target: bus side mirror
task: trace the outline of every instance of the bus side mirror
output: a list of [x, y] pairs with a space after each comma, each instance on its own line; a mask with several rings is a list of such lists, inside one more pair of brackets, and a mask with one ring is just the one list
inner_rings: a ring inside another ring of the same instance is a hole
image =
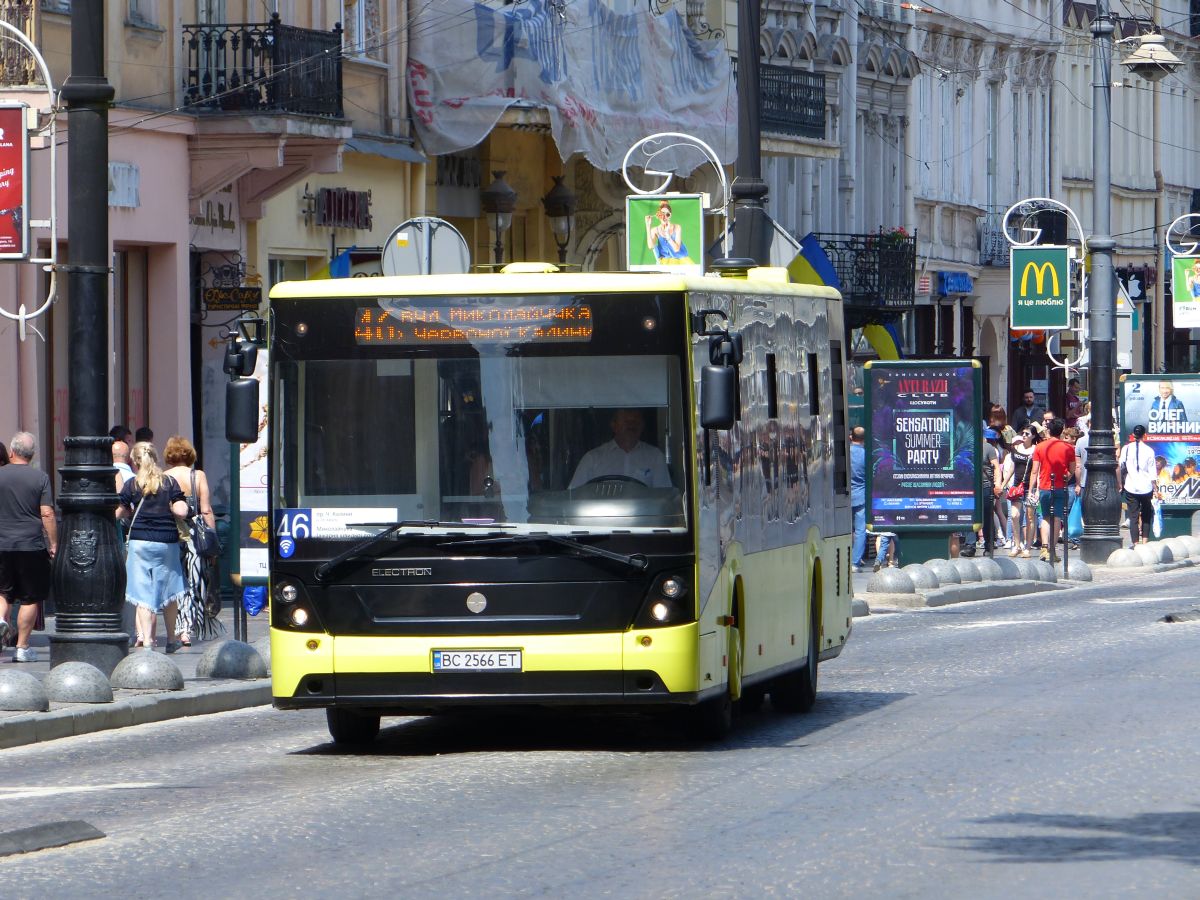
[[727, 430], [733, 427], [736, 410], [736, 369], [731, 366], [710, 365], [702, 367], [700, 386], [700, 411], [701, 425], [705, 429]]
[[238, 378], [226, 383], [226, 440], [238, 443], [252, 443], [258, 440], [259, 412], [259, 382], [252, 378]]

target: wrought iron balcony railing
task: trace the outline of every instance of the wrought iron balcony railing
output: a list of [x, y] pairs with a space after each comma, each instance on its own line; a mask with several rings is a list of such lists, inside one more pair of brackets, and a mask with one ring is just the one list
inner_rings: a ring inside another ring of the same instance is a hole
[[1005, 267], [1009, 266], [1010, 245], [1005, 235], [1002, 224], [1003, 215], [999, 213], [990, 213], [978, 220], [980, 239], [980, 265], [987, 266]]
[[343, 118], [342, 49], [342, 30], [339, 23], [330, 33], [284, 25], [276, 12], [269, 22], [244, 24], [216, 23], [182, 25], [186, 63], [184, 91], [188, 106], [223, 111], [276, 111], [335, 118]]
[[847, 327], [857, 327], [874, 322], [881, 323], [892, 320], [913, 307], [916, 269], [916, 238], [897, 229], [869, 234], [816, 234], [840, 280]]
[[[760, 124], [763, 131], [819, 139], [826, 138], [825, 75], [767, 63], [759, 63]], [[736, 78], [737, 66], [734, 58], [733, 69]]]
[[[15, 40], [2, 40], [0, 44], [0, 81], [5, 86], [28, 85], [38, 83], [41, 79], [34, 59], [30, 53]], [[36, 33], [34, 18], [37, 9], [36, 0], [0, 0], [0, 20], [14, 27], [32, 39]]]

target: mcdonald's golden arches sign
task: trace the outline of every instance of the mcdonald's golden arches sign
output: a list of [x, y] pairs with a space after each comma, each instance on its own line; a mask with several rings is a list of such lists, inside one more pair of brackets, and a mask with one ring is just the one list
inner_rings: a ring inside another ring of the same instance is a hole
[[1010, 268], [1011, 310], [1011, 329], [1034, 330], [1051, 330], [1064, 329], [1070, 327], [1070, 260], [1068, 247], [1043, 245], [1029, 248], [1013, 248]]

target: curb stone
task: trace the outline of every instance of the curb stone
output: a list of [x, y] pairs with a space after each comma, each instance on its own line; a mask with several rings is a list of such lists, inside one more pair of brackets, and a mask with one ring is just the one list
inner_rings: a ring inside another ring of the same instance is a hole
[[114, 702], [106, 704], [63, 704], [45, 713], [24, 713], [0, 719], [0, 749], [136, 725], [265, 705], [271, 703], [271, 684], [268, 678], [250, 683], [193, 679], [184, 690], [169, 692], [118, 690]]

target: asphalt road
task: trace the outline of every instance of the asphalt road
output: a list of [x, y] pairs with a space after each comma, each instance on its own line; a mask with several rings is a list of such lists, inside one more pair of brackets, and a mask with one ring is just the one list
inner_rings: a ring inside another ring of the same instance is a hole
[[632, 717], [547, 716], [392, 720], [368, 753], [334, 750], [320, 714], [251, 710], [143, 726], [8, 750], [0, 758], [0, 832], [60, 820], [85, 820], [108, 835], [102, 839], [0, 860], [5, 892], [20, 897], [443, 897], [507, 895], [653, 897], [843, 896], [852, 897], [1200, 897], [1200, 753], [1200, 622], [1162, 624], [1162, 615], [1200, 607], [1200, 573], [1186, 569], [1093, 588], [859, 619], [844, 657], [822, 666], [818, 706], [807, 716], [781, 716], [767, 709], [741, 718], [733, 738], [718, 746], [690, 744], [665, 725]]

